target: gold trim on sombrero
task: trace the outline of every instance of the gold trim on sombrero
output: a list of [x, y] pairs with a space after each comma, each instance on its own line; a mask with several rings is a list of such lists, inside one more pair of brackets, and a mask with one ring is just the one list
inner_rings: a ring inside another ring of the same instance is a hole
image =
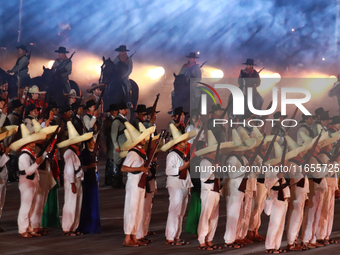
[[197, 135], [197, 130], [195, 129], [192, 130], [183, 134], [177, 129], [173, 123], [170, 124], [170, 129], [173, 139], [161, 147], [161, 151], [165, 152], [172, 148], [173, 146], [183, 141], [188, 140], [189, 140]]
[[[195, 153], [197, 156], [201, 156], [212, 152], [216, 152], [218, 144], [218, 143], [214, 135], [211, 130], [208, 130], [208, 146], [202, 149], [195, 152]], [[233, 142], [224, 142], [220, 144], [220, 150], [228, 148], [233, 146]]]
[[155, 132], [155, 126], [151, 127], [147, 129], [142, 133], [140, 132], [128, 122], [126, 122], [124, 123], [130, 135], [132, 142], [131, 144], [125, 147], [122, 146], [121, 150], [127, 150], [127, 151], [134, 147], [142, 141], [142, 140], [147, 139], [148, 136], [154, 132]]
[[[272, 166], [280, 163], [282, 158], [283, 149], [281, 147], [278, 143], [279, 142], [275, 142], [274, 144], [275, 158], [264, 162], [264, 165], [270, 165]], [[297, 156], [299, 153], [297, 149], [290, 151], [286, 153], [285, 158], [285, 160], [288, 160], [292, 158]]]
[[49, 126], [44, 128], [42, 128], [42, 127], [39, 123], [39, 122], [34, 119], [32, 119], [32, 122], [35, 134], [36, 133], [43, 132], [47, 134], [48, 135], [53, 133], [57, 129], [58, 125]]
[[61, 148], [67, 147], [71, 145], [76, 144], [80, 142], [86, 141], [92, 138], [93, 136], [93, 132], [86, 133], [82, 135], [79, 135], [75, 128], [71, 122], [72, 121], [68, 121], [67, 123], [68, 133], [68, 137], [70, 138], [57, 144], [58, 147]]
[[21, 129], [22, 138], [11, 144], [10, 147], [13, 151], [17, 151], [18, 150], [22, 147], [27, 144], [41, 140], [44, 140], [46, 137], [46, 133], [38, 133], [30, 134], [30, 133], [27, 128], [23, 123], [20, 127]]

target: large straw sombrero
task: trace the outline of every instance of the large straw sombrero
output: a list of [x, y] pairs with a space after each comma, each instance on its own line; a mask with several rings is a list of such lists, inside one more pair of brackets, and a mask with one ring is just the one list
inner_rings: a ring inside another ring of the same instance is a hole
[[229, 147], [222, 150], [222, 154], [227, 153], [227, 154], [233, 152], [250, 150], [256, 146], [256, 140], [255, 138], [251, 138], [247, 139], [243, 142], [235, 129], [233, 129], [232, 132], [232, 140], [233, 144], [232, 147]]
[[45, 91], [39, 91], [39, 87], [37, 85], [33, 85], [31, 88], [30, 87], [28, 92], [32, 94], [43, 94], [47, 92]]
[[68, 135], [69, 139], [66, 140], [57, 144], [58, 147], [61, 148], [67, 147], [71, 145], [76, 144], [80, 142], [86, 141], [92, 138], [93, 136], [93, 132], [86, 133], [82, 135], [79, 135], [75, 128], [71, 122], [72, 121], [68, 121], [67, 124], [68, 131]]
[[57, 129], [58, 125], [49, 126], [44, 128], [42, 128], [42, 127], [39, 123], [39, 122], [34, 119], [33, 118], [32, 122], [35, 134], [36, 133], [43, 132], [47, 134], [45, 135], [49, 135], [53, 133]]
[[91, 93], [98, 88], [101, 90], [103, 90], [106, 86], [106, 84], [99, 84], [93, 83], [89, 89], [86, 89], [87, 94], [88, 93]]
[[[9, 126], [2, 127], [0, 130], [0, 141], [5, 138], [8, 137], [9, 137], [15, 134], [18, 130], [18, 126], [16, 125], [7, 125]], [[1, 137], [5, 134], [5, 137], [3, 138]], [[8, 133], [5, 133], [6, 131]]]
[[[317, 137], [313, 138], [310, 137], [303, 132], [301, 130], [300, 133], [301, 138], [304, 142], [303, 146], [305, 143], [306, 145], [309, 144], [314, 144], [315, 140], [316, 142]], [[323, 132], [323, 133], [320, 138], [318, 142], [318, 143], [321, 147], [322, 144], [320, 143], [327, 141], [328, 139], [328, 132]], [[334, 141], [336, 141], [335, 139]]]
[[327, 146], [330, 144], [332, 144], [340, 139], [340, 132], [335, 132], [333, 133], [326, 139], [320, 142], [319, 143], [320, 148]]
[[[211, 130], [208, 130], [208, 146], [202, 149], [195, 152], [195, 153], [197, 156], [201, 156], [215, 151], [216, 152], [218, 145], [218, 143], [214, 135]], [[220, 144], [220, 150], [221, 150], [232, 147], [233, 146], [233, 142], [224, 142]]]
[[174, 140], [171, 140], [167, 143], [161, 147], [161, 151], [165, 152], [172, 148], [173, 146], [181, 142], [186, 140], [190, 140], [191, 138], [195, 137], [197, 133], [196, 129], [194, 129], [189, 132], [187, 132], [183, 134], [177, 129], [173, 123], [170, 124], [170, 129], [173, 139]]
[[300, 147], [290, 136], [286, 135], [284, 137], [287, 143], [288, 149], [290, 151], [296, 151], [297, 153], [298, 154], [302, 152], [306, 152], [307, 151], [311, 148], [313, 144], [311, 143], [303, 143]]
[[[146, 130], [145, 126], [140, 122], [138, 123], [139, 127], [139, 131], [142, 133]], [[152, 137], [152, 140], [155, 140], [159, 138], [160, 134], [157, 135]], [[146, 141], [150, 140], [149, 139], [149, 138], [150, 137], [146, 138]]]
[[[260, 140], [261, 142], [263, 138], [263, 136], [260, 131], [257, 127], [254, 127], [253, 130], [255, 137], [255, 138]], [[266, 135], [264, 142], [265, 145], [267, 142], [271, 142], [273, 140], [274, 136], [275, 135]], [[276, 142], [277, 142], [281, 139], [280, 138], [278, 135], [275, 141]]]
[[44, 140], [46, 137], [46, 133], [37, 133], [31, 134], [27, 128], [23, 123], [20, 127], [21, 129], [22, 138], [11, 144], [10, 147], [13, 151], [17, 151], [22, 147], [27, 144], [41, 140]]
[[[126, 135], [127, 141], [120, 147], [124, 148], [129, 147], [129, 146], [132, 142], [131, 137], [127, 129], [125, 129], [124, 131], [125, 137]], [[123, 150], [125, 151], [121, 151], [119, 154], [120, 158], [125, 158], [128, 152], [128, 150]]]
[[127, 150], [127, 151], [134, 147], [138, 144], [143, 140], [150, 136], [154, 131], [155, 133], [155, 126], [153, 126], [147, 129], [142, 133], [140, 132], [135, 128], [128, 122], [126, 122], [124, 123], [130, 135], [132, 141], [130, 145], [120, 148], [123, 150]]
[[[283, 150], [280, 145], [276, 142], [274, 144], [275, 158], [264, 162], [264, 165], [270, 165], [272, 166], [280, 163], [281, 162]], [[297, 150], [293, 150], [286, 153], [285, 158], [285, 160], [288, 160], [294, 157], [296, 157], [299, 153], [299, 151]]]

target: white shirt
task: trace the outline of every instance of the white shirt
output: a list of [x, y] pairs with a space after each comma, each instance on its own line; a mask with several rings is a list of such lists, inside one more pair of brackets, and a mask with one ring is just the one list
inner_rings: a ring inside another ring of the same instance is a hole
[[[191, 124], [187, 126], [185, 130], [186, 133], [191, 131], [195, 129], [196, 129], [196, 133], [198, 134], [200, 130], [200, 129], [193, 127], [195, 126]], [[203, 130], [199, 138], [199, 140], [203, 140], [204, 138], [204, 130]], [[188, 143], [193, 144], [194, 141], [197, 135], [196, 136], [189, 140]]]
[[203, 159], [200, 163], [200, 175], [201, 185], [201, 189], [209, 190], [213, 190], [214, 187], [214, 183], [205, 183], [206, 181], [215, 179], [215, 175], [214, 174], [211, 170], [212, 163], [208, 160], [207, 159]]
[[[143, 164], [144, 166], [144, 159], [139, 156], [139, 154], [134, 151], [129, 151], [123, 163], [124, 166], [129, 167], [141, 167]], [[129, 182], [132, 182], [136, 184], [137, 187], [138, 185], [138, 184], [143, 173], [142, 172], [137, 174], [136, 172], [136, 174], [129, 172], [128, 171], [127, 175]]]
[[77, 171], [81, 165], [79, 158], [76, 153], [74, 153], [71, 149], [67, 149], [64, 154], [65, 167], [64, 168], [64, 178], [68, 180], [71, 183], [75, 183], [75, 178], [81, 178], [82, 181], [84, 174], [84, 173], [82, 169], [76, 174], [75, 175], [75, 171]]
[[167, 177], [167, 183], [166, 187], [179, 188], [189, 188], [193, 186], [191, 182], [190, 174], [188, 172], [187, 176], [188, 177], [184, 180], [179, 179], [179, 168], [184, 165], [184, 161], [176, 152], [172, 151], [167, 155], [166, 162], [166, 170], [165, 170]]

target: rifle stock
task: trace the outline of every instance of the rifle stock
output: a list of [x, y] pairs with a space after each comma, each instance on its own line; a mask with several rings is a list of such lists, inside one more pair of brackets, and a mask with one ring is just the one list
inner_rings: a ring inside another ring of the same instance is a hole
[[322, 134], [323, 130], [321, 130], [321, 131], [317, 138], [313, 144], [312, 148], [311, 148], [305, 156], [305, 159], [302, 165], [304, 166], [304, 165], [308, 164], [317, 146]]

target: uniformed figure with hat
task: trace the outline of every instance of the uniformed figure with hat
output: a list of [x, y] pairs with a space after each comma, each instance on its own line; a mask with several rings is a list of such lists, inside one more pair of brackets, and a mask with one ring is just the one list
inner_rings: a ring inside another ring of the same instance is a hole
[[121, 147], [126, 141], [126, 137], [124, 133], [125, 127], [124, 123], [129, 120], [127, 120], [126, 116], [128, 112], [127, 106], [124, 104], [119, 104], [118, 109], [118, 114], [113, 121], [111, 127], [111, 136], [113, 147], [113, 154], [112, 156], [110, 155], [112, 158], [112, 166], [110, 166], [110, 170], [111, 168], [113, 172], [113, 187], [116, 188], [124, 188], [124, 185], [122, 179], [121, 167], [122, 163], [122, 159], [119, 154], [120, 154], [122, 150]]
[[263, 102], [264, 101], [260, 94], [258, 93], [257, 89], [260, 85], [261, 81], [259, 74], [254, 68], [255, 64], [253, 59], [247, 59], [245, 63], [242, 64], [247, 66], [246, 67], [246, 68], [241, 70], [239, 75], [238, 82], [240, 88], [243, 92], [246, 97], [245, 104], [245, 110], [249, 109], [248, 108], [246, 101], [247, 103], [248, 87], [253, 88], [253, 105], [255, 109], [261, 110]]
[[198, 82], [199, 81], [201, 80], [202, 75], [200, 67], [196, 60], [198, 58], [199, 58], [195, 52], [190, 52], [189, 55], [185, 56], [188, 58], [188, 62], [184, 64], [178, 74], [181, 75], [181, 74], [185, 76], [188, 83], [190, 80], [190, 78], [196, 78]]
[[303, 141], [300, 134], [302, 131], [305, 135], [312, 136], [310, 137], [314, 136], [313, 132], [312, 127], [314, 121], [313, 116], [302, 114], [302, 120], [298, 123], [302, 123], [301, 124], [298, 130], [297, 135], [297, 143], [298, 145], [302, 145]]
[[22, 87], [29, 86], [30, 84], [30, 79], [31, 79], [28, 73], [29, 57], [28, 51], [25, 45], [21, 45], [17, 47], [16, 47], [18, 51], [18, 58], [16, 62], [16, 63], [12, 69], [7, 71], [9, 73], [13, 73], [17, 75], [20, 80], [20, 86]]
[[125, 86], [125, 92], [127, 100], [127, 104], [128, 108], [132, 108], [133, 106], [131, 102], [131, 85], [129, 79], [129, 75], [131, 74], [133, 67], [133, 63], [132, 58], [128, 56], [126, 52], [130, 51], [126, 48], [126, 45], [120, 45], [119, 47], [114, 50], [120, 53], [119, 54], [113, 61], [113, 62], [116, 66], [119, 76], [122, 82], [124, 82]]
[[332, 122], [330, 124], [329, 128], [328, 126], [328, 132], [330, 136], [333, 133], [340, 131], [340, 116], [338, 115], [334, 116], [333, 115]]
[[98, 121], [97, 122], [98, 114], [98, 110], [95, 110], [95, 108], [96, 104], [94, 100], [91, 100], [87, 101], [85, 106], [82, 108], [85, 110], [87, 110], [87, 112], [83, 117], [83, 119], [85, 127], [85, 131], [88, 132], [94, 132], [96, 135], [98, 132], [100, 127]]
[[[83, 112], [83, 108], [85, 105], [74, 103], [71, 107], [73, 112], [75, 112], [75, 116], [72, 118], [71, 119], [73, 125], [76, 129], [77, 131], [80, 135], [84, 134], [85, 130], [85, 126], [82, 118]], [[79, 109], [76, 109], [77, 108]]]
[[226, 129], [225, 129], [224, 125], [215, 125], [214, 127], [214, 119], [220, 119], [224, 110], [219, 103], [215, 105], [212, 105], [212, 109], [210, 112], [211, 116], [207, 124], [207, 128], [212, 131], [216, 139], [220, 142], [224, 142], [228, 140], [227, 137]]
[[64, 96], [67, 96], [69, 101], [68, 103], [71, 105], [71, 108], [73, 104], [76, 103], [77, 99], [81, 99], [81, 97], [79, 96], [77, 96], [76, 91], [73, 89], [71, 89], [69, 93], [64, 93]]
[[[33, 119], [38, 120], [37, 117], [38, 119], [40, 108], [37, 108], [35, 104], [29, 104], [31, 105], [27, 105], [25, 109], [25, 114], [26, 118], [24, 119], [24, 123], [28, 130], [32, 133], [34, 133], [34, 130], [32, 121]], [[42, 121], [43, 120], [40, 120], [40, 124]]]
[[136, 115], [135, 119], [133, 120], [132, 124], [137, 130], [139, 127], [139, 123], [143, 123], [146, 119], [147, 112], [146, 111], [146, 105], [142, 104], [138, 104], [140, 105], [137, 105], [137, 107], [135, 111]]
[[[155, 111], [157, 112], [153, 113], [153, 108], [152, 106], [147, 108], [146, 109], [146, 118], [144, 122], [143, 121], [143, 125], [147, 128], [148, 128], [155, 125], [155, 122], [157, 115], [160, 111]], [[155, 133], [157, 133], [156, 130]]]
[[314, 122], [312, 126], [313, 133], [313, 137], [316, 137], [318, 135], [317, 130], [318, 132], [317, 126], [320, 125], [321, 125], [321, 114], [325, 112], [326, 111], [322, 108], [324, 107], [320, 107], [315, 110], [315, 116], [313, 116], [316, 120]]
[[188, 113], [189, 112], [184, 112], [183, 107], [177, 107], [174, 111], [173, 115], [172, 116], [171, 115], [172, 119], [169, 123], [169, 131], [171, 134], [170, 125], [171, 124], [175, 125], [175, 127], [183, 133], [185, 132], [185, 127], [184, 120], [185, 122], [185, 117]]
[[33, 85], [30, 89], [29, 87], [28, 93], [30, 94], [30, 98], [31, 99], [27, 100], [27, 105], [34, 104], [36, 105], [36, 107], [44, 108], [45, 106], [46, 108], [48, 107], [46, 102], [44, 101], [46, 100], [39, 99], [39, 96], [42, 95], [46, 94], [46, 91], [40, 91], [38, 86], [37, 85]]
[[[65, 92], [69, 93], [71, 89], [71, 87], [69, 81], [69, 75], [71, 74], [72, 70], [72, 61], [65, 55], [70, 52], [68, 51], [67, 51], [65, 47], [59, 47], [59, 49], [54, 51], [59, 54], [59, 56], [55, 61], [52, 67], [52, 69], [56, 75], [56, 76], [60, 78], [66, 88], [66, 90]], [[65, 60], [69, 60], [69, 63], [60, 70], [58, 69], [61, 69], [57, 67], [59, 67]]]
[[[106, 86], [105, 84], [101, 84], [93, 83], [90, 88], [85, 91], [90, 94], [92, 94], [85, 99], [85, 104], [87, 101], [94, 100], [96, 104], [97, 103], [100, 97], [102, 91]], [[100, 116], [103, 112], [103, 99], [98, 109], [98, 112]]]
[[111, 131], [112, 123], [116, 116], [117, 116], [119, 109], [117, 108], [119, 108], [117, 104], [111, 104], [107, 110], [105, 111], [108, 113], [107, 116], [103, 122], [103, 127], [102, 129], [104, 134], [106, 138], [106, 151], [107, 159], [105, 171], [105, 185], [112, 185], [113, 171], [113, 149], [114, 151], [111, 135]]

